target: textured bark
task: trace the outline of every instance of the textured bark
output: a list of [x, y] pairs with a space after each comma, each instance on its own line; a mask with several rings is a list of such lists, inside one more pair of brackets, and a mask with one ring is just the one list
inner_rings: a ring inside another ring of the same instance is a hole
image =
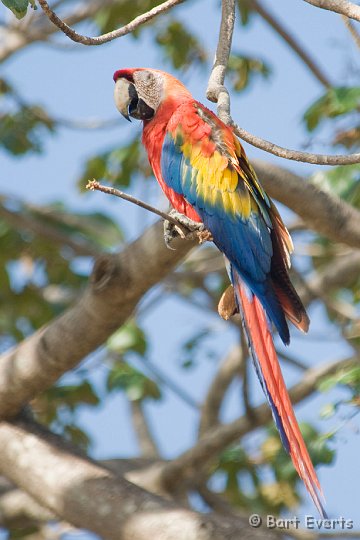
[[253, 160], [252, 163], [261, 182], [270, 196], [285, 204], [302, 218], [310, 228], [337, 242], [344, 243], [353, 247], [360, 248], [360, 211], [330, 193], [323, 191], [318, 187], [284, 168], [258, 160]]
[[162, 224], [160, 222], [150, 228], [138, 239], [118, 255], [103, 255], [96, 260], [88, 288], [78, 302], [71, 308], [1, 358], [0, 377], [0, 417], [7, 417], [16, 415], [22, 405], [50, 386], [65, 372], [76, 366], [79, 361], [102, 344], [114, 331], [126, 321], [143, 295], [154, 285], [160, 281], [176, 266], [195, 243], [178, 240], [174, 245], [175, 251], [167, 249], [163, 241]]
[[93, 531], [105, 540], [147, 540], [152, 537], [161, 540], [227, 540], [277, 538], [268, 531], [264, 533], [251, 528], [246, 519], [240, 518], [233, 519], [206, 514], [200, 514], [184, 508], [148, 492], [79, 455], [73, 453], [57, 436], [50, 434], [35, 424], [27, 421], [18, 421], [14, 423], [2, 422], [0, 426], [0, 471], [28, 493], [43, 506], [53, 512], [59, 517], [75, 526]]

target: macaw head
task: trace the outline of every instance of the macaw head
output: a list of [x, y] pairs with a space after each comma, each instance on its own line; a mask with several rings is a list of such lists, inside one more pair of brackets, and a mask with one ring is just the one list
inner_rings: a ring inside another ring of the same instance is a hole
[[141, 120], [146, 121], [150, 120], [155, 117], [162, 105], [166, 105], [169, 110], [172, 103], [178, 103], [186, 99], [191, 99], [191, 94], [180, 81], [169, 74], [159, 70], [143, 68], [133, 68], [131, 69], [122, 69], [115, 72], [113, 78], [115, 82], [114, 98], [116, 106], [119, 111], [127, 120], [131, 121], [130, 117]]

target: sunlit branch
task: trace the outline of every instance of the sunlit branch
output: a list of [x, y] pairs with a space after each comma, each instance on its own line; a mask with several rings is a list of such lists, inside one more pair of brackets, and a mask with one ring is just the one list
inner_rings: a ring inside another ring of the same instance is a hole
[[346, 16], [342, 15], [342, 19], [346, 27], [350, 33], [354, 41], [358, 48], [360, 48], [360, 35], [350, 19]]
[[358, 21], [360, 22], [360, 6], [354, 4], [346, 0], [303, 0], [306, 2], [316, 7], [326, 10], [332, 11]]
[[56, 26], [73, 41], [86, 45], [100, 45], [109, 42], [132, 32], [140, 26], [144, 24], [160, 14], [167, 11], [176, 5], [181, 3], [184, 0], [168, 0], [157, 6], [147, 12], [140, 15], [124, 26], [116, 30], [94, 37], [85, 36], [78, 33], [63, 21], [50, 7], [46, 0], [38, 0], [41, 7], [51, 22]]
[[242, 139], [252, 145], [269, 153], [286, 159], [321, 165], [330, 165], [335, 166], [349, 164], [360, 163], [360, 153], [345, 155], [336, 155], [316, 154], [288, 149], [256, 136], [250, 133], [236, 124], [232, 118], [230, 110], [230, 99], [229, 94], [224, 84], [225, 74], [229, 57], [231, 46], [234, 22], [235, 4], [234, 0], [223, 0], [222, 5], [222, 15], [215, 60], [209, 80], [207, 90], [207, 97], [209, 100], [217, 103], [218, 115], [226, 124], [232, 125], [236, 134]]

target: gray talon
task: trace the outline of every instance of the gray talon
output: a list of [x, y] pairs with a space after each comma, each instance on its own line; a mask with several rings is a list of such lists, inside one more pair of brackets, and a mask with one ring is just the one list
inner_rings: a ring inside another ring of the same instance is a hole
[[192, 220], [186, 216], [173, 209], [169, 213], [170, 216], [174, 218], [177, 222], [189, 231], [184, 235], [183, 231], [179, 228], [173, 223], [167, 220], [164, 221], [164, 239], [166, 246], [170, 249], [174, 249], [170, 245], [174, 238], [180, 236], [183, 238], [193, 238], [195, 233], [201, 233], [205, 231], [205, 227], [203, 223], [196, 222]]

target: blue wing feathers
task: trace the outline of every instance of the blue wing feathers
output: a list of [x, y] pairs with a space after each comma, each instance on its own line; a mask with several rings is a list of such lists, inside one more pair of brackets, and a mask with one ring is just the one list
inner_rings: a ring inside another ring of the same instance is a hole
[[[255, 204], [247, 220], [239, 214], [228, 213], [225, 209], [220, 189], [216, 197], [212, 198], [212, 205], [200, 195], [197, 189], [197, 171], [183, 154], [181, 150], [182, 139], [178, 136], [176, 141], [169, 132], [165, 137], [162, 150], [161, 167], [163, 177], [168, 185], [177, 193], [183, 195], [188, 202], [194, 207], [207, 229], [211, 232], [216, 245], [232, 263], [247, 285], [261, 300], [269, 316], [277, 328], [284, 343], [289, 343], [289, 331], [283, 311], [276, 296], [269, 283], [269, 276], [271, 268], [271, 260], [273, 252], [271, 237], [268, 225], [269, 215], [265, 221], [263, 216], [266, 212], [265, 206], [266, 202]], [[240, 185], [239, 189], [247, 189]]]

